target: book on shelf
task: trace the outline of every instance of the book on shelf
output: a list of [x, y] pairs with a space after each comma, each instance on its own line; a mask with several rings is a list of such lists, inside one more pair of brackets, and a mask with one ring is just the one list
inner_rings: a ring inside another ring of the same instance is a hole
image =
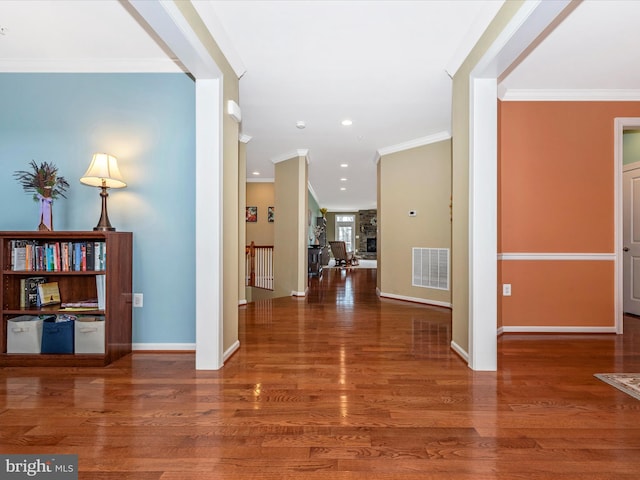
[[38, 277], [29, 277], [25, 278], [24, 290], [25, 294], [25, 308], [40, 307], [39, 299], [38, 290], [38, 285], [48, 282], [46, 277], [36, 276]]
[[46, 283], [42, 283], [38, 285], [38, 294], [40, 302], [40, 306], [45, 306], [49, 305], [58, 304], [61, 302], [59, 289], [58, 282], [50, 282]]
[[11, 259], [12, 271], [22, 271], [27, 270], [27, 240], [12, 240], [11, 243], [12, 254]]
[[20, 308], [25, 308], [26, 306], [26, 279], [21, 277], [20, 282], [20, 305], [19, 303]]
[[98, 310], [105, 310], [106, 306], [106, 275], [96, 275], [96, 283], [98, 306]]
[[44, 242], [36, 240], [11, 240], [10, 247], [10, 268], [14, 271], [104, 271], [106, 263], [106, 242], [101, 240]]
[[95, 299], [91, 299], [83, 300], [72, 302], [65, 302], [61, 303], [61, 308], [89, 308], [98, 309], [98, 302], [97, 298]]

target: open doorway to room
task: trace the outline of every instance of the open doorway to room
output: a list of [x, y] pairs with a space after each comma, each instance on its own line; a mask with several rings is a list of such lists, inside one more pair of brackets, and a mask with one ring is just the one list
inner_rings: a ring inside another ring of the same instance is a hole
[[[622, 129], [622, 159], [617, 158], [617, 165], [622, 167], [622, 263], [622, 310], [624, 314], [629, 314], [640, 317], [640, 118], [638, 119], [625, 119]], [[617, 139], [616, 145], [620, 145], [620, 139]], [[620, 136], [620, 128], [615, 132]]]

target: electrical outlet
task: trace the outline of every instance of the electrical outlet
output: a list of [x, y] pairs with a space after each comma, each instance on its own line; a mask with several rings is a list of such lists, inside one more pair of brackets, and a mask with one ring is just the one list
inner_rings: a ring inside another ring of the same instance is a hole
[[511, 296], [511, 284], [503, 284], [503, 296]]
[[144, 307], [143, 306], [143, 294], [141, 293], [134, 293], [133, 296], [133, 307], [140, 308]]

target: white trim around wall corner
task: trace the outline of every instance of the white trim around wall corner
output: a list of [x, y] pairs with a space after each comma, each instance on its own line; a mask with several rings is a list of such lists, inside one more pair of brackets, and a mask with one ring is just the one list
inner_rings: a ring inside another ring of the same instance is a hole
[[616, 253], [502, 253], [497, 255], [497, 260], [510, 261], [516, 260], [539, 261], [554, 261], [569, 260], [574, 261], [578, 260], [609, 261], [616, 261]]
[[566, 327], [544, 326], [501, 326], [502, 333], [616, 333], [616, 326], [608, 327], [594, 327], [588, 326]]
[[246, 299], [240, 299], [238, 303], [239, 306], [244, 306], [248, 304], [246, 303], [248, 303]]
[[376, 292], [379, 297], [381, 297], [399, 300], [430, 305], [448, 308], [452, 308], [452, 304], [449, 302], [445, 302], [439, 301], [420, 298], [406, 296], [393, 294], [389, 293], [381, 292], [376, 288]]

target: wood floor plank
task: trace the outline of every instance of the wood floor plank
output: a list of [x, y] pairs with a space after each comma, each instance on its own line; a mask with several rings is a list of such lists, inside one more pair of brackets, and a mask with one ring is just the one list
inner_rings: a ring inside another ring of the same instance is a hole
[[499, 372], [473, 372], [451, 349], [451, 317], [448, 309], [376, 297], [376, 270], [354, 269], [348, 272], [330, 268], [319, 278], [311, 278], [308, 297], [255, 302], [240, 308], [239, 329], [240, 348], [219, 371], [196, 371], [194, 353], [134, 353], [105, 368], [0, 368], [0, 454], [77, 453], [81, 479], [192, 480], [260, 479], [265, 480], [618, 480], [637, 479], [640, 468], [640, 402], [593, 377], [593, 373], [640, 372], [640, 318], [625, 317], [625, 334], [553, 335], [505, 334], [498, 339]]

